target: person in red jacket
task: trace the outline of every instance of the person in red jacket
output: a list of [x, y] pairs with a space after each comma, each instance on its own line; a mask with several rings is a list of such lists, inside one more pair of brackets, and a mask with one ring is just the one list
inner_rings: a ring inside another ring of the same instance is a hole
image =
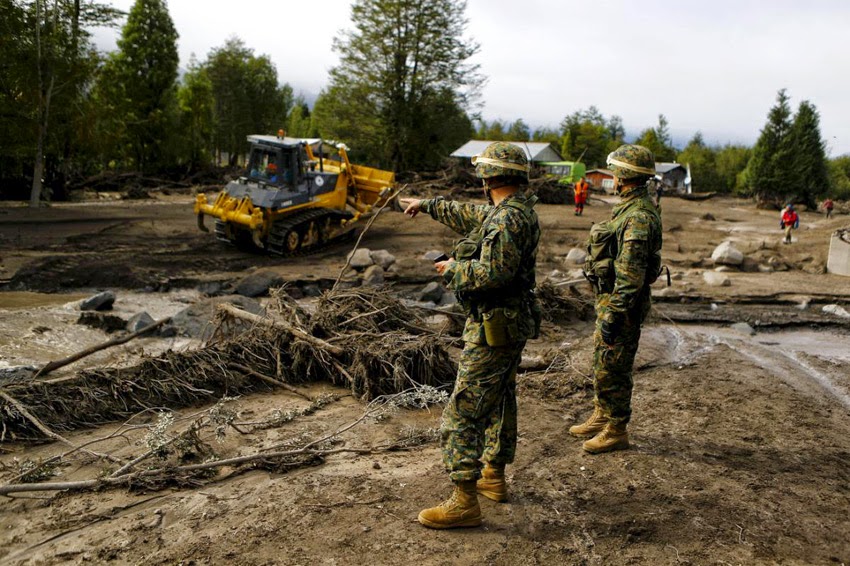
[[575, 215], [580, 216], [582, 215], [584, 206], [587, 200], [588, 190], [589, 186], [584, 177], [581, 177], [574, 187]]
[[780, 227], [785, 230], [784, 244], [789, 244], [792, 242], [791, 231], [799, 227], [799, 217], [791, 204], [788, 204], [783, 211], [781, 216]]
[[834, 203], [831, 199], [827, 198], [823, 203], [823, 207], [825, 210], [826, 214], [826, 218], [829, 219], [831, 215], [834, 208]]

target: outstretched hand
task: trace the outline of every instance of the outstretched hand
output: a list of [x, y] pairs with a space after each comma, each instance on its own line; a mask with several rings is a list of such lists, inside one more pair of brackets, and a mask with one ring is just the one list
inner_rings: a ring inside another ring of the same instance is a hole
[[454, 258], [450, 257], [443, 261], [435, 262], [434, 265], [437, 271], [442, 276], [449, 265], [455, 262]]
[[418, 214], [420, 210], [421, 200], [419, 199], [404, 198], [398, 200], [403, 208], [404, 206], [404, 214], [409, 216], [412, 218]]

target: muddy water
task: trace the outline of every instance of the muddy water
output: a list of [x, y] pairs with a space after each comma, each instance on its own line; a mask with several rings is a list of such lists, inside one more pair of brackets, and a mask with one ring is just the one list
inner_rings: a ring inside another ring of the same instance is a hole
[[59, 305], [82, 300], [88, 296], [87, 294], [55, 294], [39, 293], [24, 291], [19, 292], [13, 291], [11, 292], [0, 292], [0, 310], [6, 309], [10, 310]]
[[716, 350], [718, 346], [726, 346], [769, 372], [792, 387], [814, 396], [832, 398], [850, 411], [850, 377], [847, 370], [850, 365], [850, 335], [831, 332], [818, 332], [811, 330], [793, 330], [758, 334], [748, 336], [729, 328], [694, 325], [682, 326], [660, 325], [646, 330], [638, 357], [638, 365], [667, 365], [682, 366], [696, 364], [704, 356]]

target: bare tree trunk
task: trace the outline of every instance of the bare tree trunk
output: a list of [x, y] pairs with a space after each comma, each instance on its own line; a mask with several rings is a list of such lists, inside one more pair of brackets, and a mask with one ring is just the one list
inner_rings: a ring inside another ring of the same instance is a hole
[[44, 145], [48, 130], [48, 123], [50, 104], [55, 81], [55, 77], [51, 76], [47, 89], [44, 88], [44, 79], [43, 58], [41, 36], [41, 2], [36, 0], [36, 24], [37, 68], [39, 89], [38, 98], [38, 129], [37, 142], [30, 202], [30, 207], [38, 207], [42, 196], [43, 188], [44, 162]]

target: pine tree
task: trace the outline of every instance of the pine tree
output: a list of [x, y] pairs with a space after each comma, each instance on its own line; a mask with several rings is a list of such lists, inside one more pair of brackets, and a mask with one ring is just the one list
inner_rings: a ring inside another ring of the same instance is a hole
[[131, 10], [118, 42], [118, 51], [110, 60], [106, 74], [109, 80], [114, 80], [118, 83], [112, 86], [112, 96], [119, 98], [114, 103], [115, 109], [120, 115], [117, 120], [126, 123], [124, 142], [127, 152], [138, 169], [145, 171], [157, 169], [175, 160], [176, 156], [169, 154], [174, 145], [177, 119], [177, 79], [179, 58], [177, 47], [178, 36], [164, 0], [136, 0]]
[[768, 120], [755, 145], [744, 175], [750, 193], [762, 201], [769, 201], [779, 205], [796, 192], [794, 154], [791, 136], [792, 121], [789, 99], [783, 88], [777, 95], [777, 101], [768, 114]]
[[802, 101], [799, 106], [791, 128], [790, 139], [794, 154], [793, 159], [797, 198], [810, 206], [815, 206], [816, 197], [825, 194], [829, 189], [830, 182], [828, 165], [825, 149], [825, 145], [821, 137], [819, 125], [819, 115], [814, 105], [808, 101]]
[[314, 108], [322, 135], [348, 142], [355, 152], [378, 164], [400, 170], [425, 168], [438, 165], [442, 156], [467, 139], [473, 129], [465, 111], [482, 83], [476, 67], [467, 60], [478, 51], [478, 45], [464, 38], [466, 2], [462, 0], [355, 0], [352, 5], [352, 30], [343, 31], [334, 41], [334, 50], [340, 54], [340, 64], [331, 70], [329, 87], [322, 93]]

